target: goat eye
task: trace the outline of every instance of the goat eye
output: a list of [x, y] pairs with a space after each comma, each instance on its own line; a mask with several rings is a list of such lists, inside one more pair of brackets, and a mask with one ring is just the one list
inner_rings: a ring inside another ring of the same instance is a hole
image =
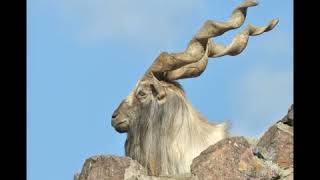
[[146, 95], [146, 93], [142, 91], [140, 91], [139, 90], [138, 95], [142, 97]]

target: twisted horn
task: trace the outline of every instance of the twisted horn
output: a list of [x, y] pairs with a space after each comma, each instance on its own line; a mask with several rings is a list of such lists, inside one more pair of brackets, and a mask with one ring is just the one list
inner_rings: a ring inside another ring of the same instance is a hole
[[256, 6], [257, 2], [253, 0], [246, 0], [233, 11], [228, 22], [221, 22], [209, 20], [204, 23], [204, 24], [191, 40], [188, 45], [185, 51], [181, 53], [172, 53], [162, 52], [156, 59], [144, 75], [143, 79], [150, 78], [154, 76], [161, 80], [165, 80], [170, 81], [185, 78], [196, 77], [202, 74], [204, 71], [208, 62], [208, 57], [214, 58], [226, 55], [234, 56], [241, 53], [245, 48], [247, 44], [249, 36], [255, 36], [271, 30], [278, 24], [278, 20], [273, 19], [266, 27], [258, 27], [250, 25], [243, 31], [237, 35], [229, 45], [225, 46], [217, 44], [209, 39], [221, 35], [230, 30], [235, 29], [241, 26], [245, 19], [248, 6], [249, 7]]

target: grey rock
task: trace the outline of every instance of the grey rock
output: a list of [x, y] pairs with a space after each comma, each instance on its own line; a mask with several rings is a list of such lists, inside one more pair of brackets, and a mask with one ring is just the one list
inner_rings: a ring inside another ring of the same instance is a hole
[[288, 111], [287, 115], [281, 120], [279, 121], [289, 126], [293, 126], [294, 120], [294, 109], [293, 104], [292, 104]]
[[128, 157], [109, 156], [102, 155], [96, 156], [91, 157], [86, 160], [80, 173], [76, 173], [74, 176], [74, 180], [187, 180], [192, 178], [192, 174], [186, 174], [178, 175], [171, 177], [160, 177], [148, 176], [145, 168], [136, 161]]
[[134, 176], [146, 175], [146, 171], [144, 167], [143, 167], [136, 161], [135, 161], [128, 157], [106, 156], [94, 156], [86, 160], [84, 164], [81, 172], [78, 176], [77, 180], [106, 180], [110, 179], [114, 180], [133, 179]]
[[[257, 148], [259, 148], [263, 155], [268, 159], [276, 163], [282, 168], [289, 168], [293, 166], [293, 126], [288, 125], [290, 124], [285, 124], [285, 122], [289, 122], [289, 121], [280, 121], [268, 129], [260, 139], [257, 145]], [[288, 119], [290, 118], [285, 118], [288, 117], [292, 118], [294, 117], [289, 114], [293, 111], [289, 109], [288, 115], [284, 118], [282, 119]], [[293, 122], [293, 119], [290, 121], [290, 122]]]
[[187, 174], [181, 174], [168, 177], [162, 177], [148, 176], [146, 169], [136, 161], [128, 157], [108, 156], [103, 155], [90, 157], [86, 160], [80, 173], [74, 174], [74, 180], [163, 180], [293, 180], [293, 104], [289, 109], [288, 114], [281, 120], [269, 128], [259, 140], [245, 137], [232, 137], [224, 139], [209, 147], [193, 160], [191, 167], [191, 173]]
[[206, 150], [202, 152], [199, 156], [195, 158], [191, 166], [191, 172], [195, 175], [195, 179], [204, 180], [220, 179], [227, 180], [255, 180], [270, 179], [278, 177], [279, 173], [276, 168], [274, 168], [264, 161], [255, 155], [256, 154], [255, 150], [251, 146], [249, 142], [243, 137], [234, 137], [225, 139], [210, 147]]

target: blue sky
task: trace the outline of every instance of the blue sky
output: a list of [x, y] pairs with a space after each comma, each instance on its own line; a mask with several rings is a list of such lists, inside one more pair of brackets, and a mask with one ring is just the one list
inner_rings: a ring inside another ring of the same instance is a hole
[[[27, 0], [27, 151], [27, 176], [29, 180], [68, 180], [73, 178], [73, 174], [80, 171], [85, 159], [94, 155], [103, 154], [124, 155], [123, 145], [127, 135], [117, 133], [111, 126], [111, 115], [122, 99], [126, 97], [158, 54], [163, 51], [174, 52], [183, 51], [189, 41], [205, 20], [211, 19], [226, 21], [235, 7], [243, 1], [237, 0], [139, 0], [135, 1], [125, 0]], [[246, 27], [248, 23], [264, 27], [272, 18], [279, 18], [280, 22], [275, 29], [260, 36], [251, 37], [247, 47], [240, 55], [233, 57], [227, 56], [210, 60], [206, 70], [200, 77], [180, 81], [194, 107], [212, 122], [221, 122], [227, 120], [232, 123], [231, 134], [260, 137], [267, 128], [286, 114], [288, 108], [293, 102], [293, 2], [289, 0], [261, 0], [258, 6], [249, 8], [245, 24], [240, 28], [216, 38], [217, 42], [225, 44], [230, 42], [233, 36]]]

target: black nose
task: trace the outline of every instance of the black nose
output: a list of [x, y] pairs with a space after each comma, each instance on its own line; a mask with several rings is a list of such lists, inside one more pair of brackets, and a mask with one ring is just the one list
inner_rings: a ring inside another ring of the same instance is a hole
[[112, 115], [112, 119], [116, 118], [118, 115], [118, 111], [115, 111]]

